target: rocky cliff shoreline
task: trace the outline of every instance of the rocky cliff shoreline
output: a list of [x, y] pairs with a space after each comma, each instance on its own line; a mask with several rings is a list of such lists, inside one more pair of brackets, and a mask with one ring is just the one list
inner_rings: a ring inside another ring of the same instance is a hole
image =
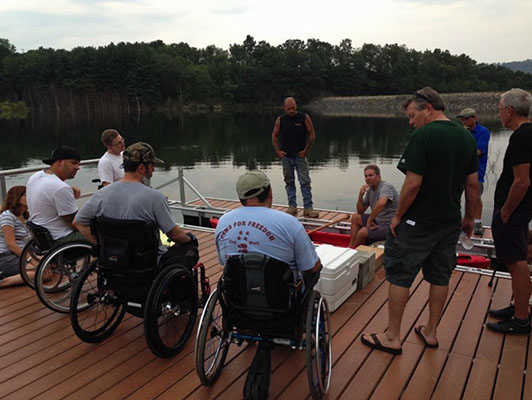
[[[381, 117], [386, 116], [394, 117], [399, 116], [404, 116], [402, 105], [410, 95], [387, 95], [385, 96], [330, 97], [322, 98], [305, 105], [305, 109], [312, 112], [328, 116], [377, 116]], [[446, 111], [450, 117], [465, 107], [472, 107], [480, 114], [495, 114], [498, 101], [502, 92], [479, 92], [475, 93], [459, 93], [441, 94], [446, 104]]]

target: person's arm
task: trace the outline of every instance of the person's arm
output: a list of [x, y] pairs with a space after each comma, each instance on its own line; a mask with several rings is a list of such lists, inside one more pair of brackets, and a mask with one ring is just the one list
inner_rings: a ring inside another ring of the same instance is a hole
[[479, 189], [477, 172], [475, 172], [466, 176], [465, 185], [465, 211], [464, 216], [462, 222], [462, 228], [465, 233], [470, 237], [473, 232], [474, 222], [474, 215], [476, 204], [478, 197], [478, 193]]
[[363, 214], [366, 210], [368, 207], [368, 205], [364, 204], [363, 198], [365, 193], [369, 190], [369, 184], [365, 184], [360, 187], [357, 203], [357, 213], [359, 214]]
[[74, 228], [78, 230], [83, 236], [86, 240], [94, 244], [97, 244], [97, 239], [93, 236], [89, 225], [83, 225], [78, 222], [80, 221], [74, 220], [72, 224]]
[[[374, 221], [376, 217], [380, 214], [385, 207], [389, 199], [387, 196], [383, 196], [378, 199], [378, 201], [372, 206], [372, 210], [369, 217], [368, 216], [367, 225], [369, 229], [375, 229], [376, 225]], [[371, 227], [369, 226], [372, 225]]]
[[509, 218], [521, 202], [530, 186], [530, 162], [525, 164], [520, 164], [513, 166], [513, 172], [514, 178], [507, 197], [506, 200], [501, 209], [501, 219], [503, 223], [507, 222]]
[[276, 153], [279, 158], [284, 158], [282, 157], [286, 156], [286, 152], [282, 151], [280, 148], [279, 143], [280, 123], [280, 117], [278, 117], [275, 122], [274, 127], [272, 134], [272, 144]]
[[307, 132], [307, 139], [306, 144], [304, 149], [298, 153], [298, 157], [304, 158], [306, 157], [315, 140], [315, 132], [311, 118], [307, 114], [305, 117], [305, 124]]
[[179, 226], [175, 225], [170, 231], [165, 234], [173, 241], [177, 243], [187, 243], [191, 241], [191, 239], [184, 230], [179, 227]]
[[77, 187], [73, 186], [72, 185], [72, 189], [74, 196], [75, 199], [79, 199], [81, 195], [81, 189]]
[[73, 229], [77, 229], [76, 228], [73, 223], [75, 217], [77, 212], [74, 212], [74, 213], [67, 215], [61, 216], [62, 219], [65, 223], [67, 225], [71, 228]]
[[407, 169], [405, 178], [400, 194], [399, 203], [395, 214], [391, 222], [390, 227], [392, 234], [396, 236], [395, 232], [395, 228], [399, 225], [403, 216], [408, 210], [414, 201], [417, 196], [423, 180], [423, 176], [408, 170]]
[[15, 230], [13, 226], [8, 225], [4, 225], [1, 227], [7, 247], [10, 251], [19, 257], [21, 256], [22, 250], [16, 243], [15, 232]]

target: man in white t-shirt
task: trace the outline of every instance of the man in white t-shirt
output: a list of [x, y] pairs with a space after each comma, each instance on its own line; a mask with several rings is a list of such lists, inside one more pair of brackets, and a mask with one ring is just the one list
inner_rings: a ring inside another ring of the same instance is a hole
[[60, 146], [53, 151], [51, 158], [42, 160], [46, 164], [51, 165], [48, 169], [37, 172], [30, 177], [26, 186], [26, 195], [30, 220], [36, 224], [48, 229], [54, 241], [59, 243], [82, 239], [81, 235], [75, 229], [72, 223], [78, 209], [75, 199], [80, 198], [80, 189], [69, 185], [63, 181], [74, 178], [80, 167], [81, 156], [77, 149], [67, 146]]
[[243, 207], [230, 211], [221, 217], [217, 226], [215, 234], [215, 239], [220, 264], [224, 265], [230, 256], [250, 252], [262, 253], [288, 264], [293, 270], [313, 274], [320, 270], [321, 263], [312, 243], [302, 224], [290, 215], [276, 210], [271, 209], [273, 197], [269, 179], [264, 173], [258, 170], [251, 170], [239, 177], [236, 186], [236, 190]]
[[105, 129], [101, 136], [101, 141], [107, 149], [107, 151], [100, 159], [98, 163], [98, 172], [102, 187], [115, 182], [123, 178], [124, 174], [122, 153], [125, 148], [125, 140], [116, 129]]

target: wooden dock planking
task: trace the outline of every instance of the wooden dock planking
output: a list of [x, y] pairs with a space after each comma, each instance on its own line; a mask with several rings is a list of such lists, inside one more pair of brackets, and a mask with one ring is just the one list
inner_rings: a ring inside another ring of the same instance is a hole
[[[381, 268], [371, 283], [363, 290], [355, 292], [331, 317], [333, 333], [333, 372], [329, 399], [456, 398], [530, 398], [532, 387], [531, 374], [525, 374], [532, 352], [528, 336], [506, 336], [485, 330], [483, 324], [487, 321], [486, 310], [491, 307], [505, 307], [511, 299], [510, 280], [497, 278], [492, 289], [486, 285], [490, 277], [458, 272], [453, 273], [447, 301], [439, 328], [440, 349], [425, 349], [412, 328], [427, 322], [428, 285], [418, 277], [412, 288], [402, 325], [403, 355], [397, 357], [369, 349], [360, 342], [360, 333], [384, 330], [386, 324], [388, 287]], [[99, 344], [84, 344], [71, 332], [69, 316], [54, 313], [43, 307], [30, 289], [20, 287], [0, 290], [0, 398], [13, 399], [38, 398], [42, 399], [83, 398], [173, 399], [177, 398], [206, 399], [216, 398], [231, 399], [241, 397], [246, 374], [254, 354], [254, 346], [231, 346], [226, 364], [217, 383], [210, 388], [202, 387], [195, 373], [194, 337], [190, 339], [181, 353], [170, 359], [159, 359], [153, 356], [145, 343], [141, 319], [128, 315], [111, 337]], [[292, 399], [309, 397], [304, 352], [282, 348], [273, 352], [270, 398]], [[223, 272], [218, 262], [212, 232], [197, 232], [201, 255], [213, 288]]]

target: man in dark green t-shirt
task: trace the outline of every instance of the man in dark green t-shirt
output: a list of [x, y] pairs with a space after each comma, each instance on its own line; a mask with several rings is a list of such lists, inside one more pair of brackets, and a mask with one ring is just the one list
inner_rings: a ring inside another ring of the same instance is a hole
[[[433, 88], [425, 87], [415, 93], [404, 105], [410, 123], [415, 129], [397, 166], [406, 176], [401, 190], [399, 204], [391, 223], [385, 246], [385, 261], [386, 279], [390, 282], [388, 308], [388, 330], [383, 333], [362, 335], [362, 342], [370, 347], [394, 354], [401, 354], [400, 328], [403, 312], [409, 296], [409, 288], [421, 268], [425, 279], [430, 283], [429, 302], [429, 318], [427, 324], [415, 327], [415, 332], [429, 349], [438, 347], [436, 329], [447, 297], [450, 275], [456, 264], [455, 248], [461, 227], [469, 237], [473, 230], [475, 204], [478, 197], [478, 181], [477, 176], [478, 160], [474, 138], [464, 127], [447, 118], [444, 113], [445, 107], [441, 97]], [[465, 217], [461, 219], [460, 199], [465, 187], [466, 192]]]

